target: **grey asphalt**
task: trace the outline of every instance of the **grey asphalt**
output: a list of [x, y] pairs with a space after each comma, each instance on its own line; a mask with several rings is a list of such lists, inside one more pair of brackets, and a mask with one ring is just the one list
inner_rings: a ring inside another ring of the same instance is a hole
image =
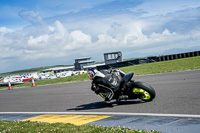
[[156, 91], [156, 98], [151, 102], [144, 102], [140, 100], [135, 100], [124, 102], [120, 104], [108, 105], [103, 102], [102, 98], [95, 94], [90, 89], [91, 81], [80, 82], [68, 83], [53, 85], [39, 86], [33, 87], [15, 88], [14, 86], [12, 90], [0, 90], [0, 112], [63, 112], [70, 111], [99, 112], [120, 112], [143, 113], [150, 113], [173, 114], [193, 114], [200, 115], [200, 70], [193, 70], [195, 71], [174, 72], [162, 74], [149, 75], [141, 76], [136, 76], [133, 78], [137, 81], [143, 81], [148, 83], [154, 87]]

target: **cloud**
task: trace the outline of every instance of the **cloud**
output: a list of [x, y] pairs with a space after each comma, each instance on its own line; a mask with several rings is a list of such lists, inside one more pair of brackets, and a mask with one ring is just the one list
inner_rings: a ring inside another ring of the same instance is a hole
[[135, 8], [129, 8], [130, 11], [134, 13], [140, 13], [140, 15], [144, 17], [151, 16], [162, 15], [166, 15], [170, 13], [172, 13], [183, 10], [188, 9], [194, 8], [198, 8], [200, 4], [200, 1], [198, 1], [192, 0], [194, 1], [188, 0], [170, 0], [166, 1], [154, 0], [150, 0], [152, 1], [147, 1], [142, 3]]
[[87, 35], [83, 33], [83, 32], [79, 30], [74, 30], [76, 31], [73, 31], [69, 34], [71, 34], [71, 37], [73, 41], [73, 43], [79, 44], [80, 42], [80, 44], [91, 43], [91, 39], [90, 35]]
[[[20, 16], [31, 23], [30, 25], [18, 30], [7, 28], [9, 27], [0, 27], [0, 63], [9, 63], [10, 61], [21, 62], [29, 62], [34, 60], [35, 64], [41, 64], [42, 61], [50, 64], [55, 61], [61, 64], [73, 64], [73, 59], [84, 56], [90, 56], [99, 61], [103, 61], [103, 53], [114, 51], [122, 51], [124, 55], [123, 58], [131, 58], [137, 56], [159, 55], [171, 49], [178, 49], [182, 48], [189, 49], [199, 46], [200, 38], [200, 31], [199, 16], [200, 8], [186, 8], [177, 11], [171, 10], [162, 14], [154, 14], [142, 6], [141, 1], [133, 6], [131, 10], [126, 2], [123, 11], [118, 8], [113, 11], [106, 9], [109, 5], [101, 5], [94, 9], [93, 8], [82, 10], [82, 12], [78, 12], [68, 13], [65, 15], [48, 18], [42, 18], [39, 11], [24, 10], [19, 13]], [[140, 5], [148, 15], [144, 15], [145, 12], [138, 14]], [[119, 6], [119, 7], [123, 6], [123, 0]], [[104, 13], [99, 12], [104, 9]]]
[[40, 36], [35, 38], [32, 36], [30, 36], [28, 42], [28, 46], [32, 47], [37, 48], [45, 47], [48, 42], [49, 36], [50, 35], [44, 34], [46, 35], [42, 35]]
[[[98, 50], [104, 52], [105, 48], [108, 51], [113, 51], [113, 49], [130, 49], [128, 48], [136, 49], [144, 47], [155, 47], [156, 44], [158, 48], [159, 47], [163, 47], [163, 51], [167, 49], [168, 47], [162, 44], [175, 44], [176, 41], [176, 47], [182, 47], [182, 45], [178, 44], [181, 40], [185, 40], [186, 42], [192, 38], [195, 42], [197, 39], [199, 34], [198, 30], [192, 30], [189, 34], [185, 35], [181, 34], [165, 29], [159, 32], [153, 32], [154, 30], [149, 34], [145, 34], [144, 30], [147, 28], [148, 30], [148, 24], [146, 25], [147, 20], [137, 20], [129, 16], [125, 16], [122, 20], [116, 19], [116, 17], [109, 17], [109, 20], [103, 19], [98, 21], [101, 23], [92, 23], [98, 20], [91, 21], [91, 27], [88, 27], [88, 31], [81, 26], [74, 29], [68, 27], [68, 23], [66, 23], [56, 20], [52, 24], [50, 23], [42, 27], [36, 27], [32, 26], [35, 30], [38, 29], [37, 32], [32, 32], [33, 28], [25, 28], [20, 31], [12, 32], [12, 34], [8, 34], [8, 32], [4, 32], [7, 34], [1, 35], [1, 45], [4, 39], [11, 45], [7, 47], [7, 52], [12, 49], [12, 53], [15, 53], [16, 50], [19, 53], [14, 55], [18, 56], [20, 58], [24, 56], [23, 54], [25, 54], [27, 58], [23, 58], [23, 60], [29, 59], [34, 57], [34, 59], [47, 58], [51, 57], [56, 58], [67, 56], [70, 54], [71, 50], [76, 50], [72, 53], [77, 53], [81, 50], [87, 53], [87, 49], [89, 51], [94, 51]], [[11, 31], [4, 28], [0, 28], [4, 31]], [[17, 38], [19, 34], [24, 35], [20, 38]], [[10, 38], [16, 38], [15, 42]], [[102, 29], [102, 22], [105, 25]], [[95, 27], [95, 31], [92, 30], [93, 27]], [[23, 42], [23, 45], [19, 44]], [[152, 24], [153, 22], [148, 21]], [[17, 41], [18, 43], [13, 44]], [[78, 23], [79, 25], [82, 21]], [[8, 55], [7, 57], [12, 56]]]
[[57, 30], [60, 34], [64, 36], [66, 31], [64, 27], [60, 21], [56, 20], [55, 24], [57, 28]]
[[19, 16], [24, 19], [31, 23], [32, 24], [42, 24], [43, 22], [43, 21], [42, 17], [41, 17], [39, 12], [37, 11], [27, 10], [23, 10], [19, 12]]
[[13, 31], [15, 30], [4, 27], [0, 27], [0, 34], [4, 34], [12, 32], [15, 32]]
[[55, 31], [55, 27], [49, 26], [49, 30], [50, 32], [54, 32]]
[[110, 45], [114, 43], [117, 43], [118, 41], [119, 40], [115, 39], [111, 36], [103, 34], [100, 34], [99, 36], [98, 34], [98, 38], [97, 43], [100, 44], [108, 44], [108, 46], [110, 42]]

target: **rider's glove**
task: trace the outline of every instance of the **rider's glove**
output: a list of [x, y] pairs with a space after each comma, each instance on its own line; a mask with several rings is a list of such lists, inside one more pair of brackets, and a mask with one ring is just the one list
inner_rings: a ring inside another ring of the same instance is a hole
[[99, 94], [100, 90], [98, 86], [97, 86], [95, 90], [95, 93], [98, 94]]
[[91, 90], [95, 92], [97, 95], [99, 92], [99, 87], [94, 84], [92, 84]]
[[97, 90], [96, 89], [96, 85], [94, 84], [92, 84], [91, 89], [93, 91]]

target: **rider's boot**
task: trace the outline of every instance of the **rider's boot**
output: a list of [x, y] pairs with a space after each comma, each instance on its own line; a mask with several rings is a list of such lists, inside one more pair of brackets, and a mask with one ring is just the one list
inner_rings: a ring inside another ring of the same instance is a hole
[[110, 104], [114, 103], [118, 100], [115, 99], [112, 99], [106, 98], [105, 101], [105, 103]]

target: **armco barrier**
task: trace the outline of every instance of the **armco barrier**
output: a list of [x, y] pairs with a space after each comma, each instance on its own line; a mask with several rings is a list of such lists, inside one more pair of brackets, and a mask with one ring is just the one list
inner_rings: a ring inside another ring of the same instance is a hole
[[132, 60], [125, 61], [112, 64], [106, 65], [97, 66], [97, 69], [100, 70], [112, 68], [118, 68], [132, 65], [136, 65], [140, 64], [149, 63], [156, 62], [165, 61], [177, 59], [192, 57], [196, 56], [200, 56], [200, 51], [196, 51], [192, 52], [182, 53], [169, 55], [157, 56], [153, 56], [145, 58], [141, 58]]

